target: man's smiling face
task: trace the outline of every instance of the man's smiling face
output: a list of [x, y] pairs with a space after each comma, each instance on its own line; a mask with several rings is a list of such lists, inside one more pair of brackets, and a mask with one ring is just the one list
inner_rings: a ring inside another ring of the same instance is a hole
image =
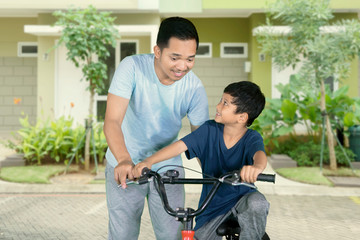
[[194, 39], [186, 40], [181, 40], [177, 38], [173, 37], [169, 39], [168, 46], [161, 50], [157, 45], [154, 49], [155, 59], [155, 71], [161, 83], [165, 85], [170, 85], [184, 77], [194, 66], [196, 51], [196, 42]]

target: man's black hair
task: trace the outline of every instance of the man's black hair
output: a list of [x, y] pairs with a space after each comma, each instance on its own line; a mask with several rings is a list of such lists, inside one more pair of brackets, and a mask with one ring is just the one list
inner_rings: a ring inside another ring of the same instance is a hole
[[224, 90], [224, 93], [230, 94], [233, 98], [232, 104], [236, 105], [236, 114], [241, 113], [247, 113], [248, 117], [247, 126], [251, 126], [253, 122], [260, 114], [263, 110], [265, 106], [265, 97], [261, 90], [259, 86], [254, 83], [247, 81], [240, 81], [242, 82], [237, 82], [229, 84]]
[[171, 37], [175, 37], [181, 40], [192, 40], [192, 39], [196, 40], [197, 45], [196, 49], [198, 49], [199, 41], [199, 39], [197, 31], [195, 27], [191, 21], [187, 19], [180, 17], [171, 17], [163, 20], [160, 25], [159, 31], [157, 37], [157, 44], [161, 50], [166, 47], [168, 47], [168, 42]]

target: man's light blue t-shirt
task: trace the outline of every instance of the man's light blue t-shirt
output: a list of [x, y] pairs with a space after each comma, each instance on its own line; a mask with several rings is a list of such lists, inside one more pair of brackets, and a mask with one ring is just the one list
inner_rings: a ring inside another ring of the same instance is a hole
[[[189, 118], [191, 124], [195, 126], [200, 125], [209, 119], [207, 98], [205, 90], [199, 78], [191, 71], [184, 76], [181, 80], [177, 81], [171, 85], [165, 85], [161, 84], [155, 72], [154, 65], [154, 54], [133, 55], [122, 60], [115, 73], [108, 92], [124, 98], [130, 99], [129, 104], [122, 125], [122, 129], [125, 140], [125, 144], [134, 164], [136, 164], [140, 162], [162, 148], [176, 141], [177, 137], [182, 125], [182, 118], [186, 116]], [[171, 164], [182, 165], [181, 156], [153, 165], [152, 169], [156, 170], [165, 165]], [[118, 164], [109, 147], [106, 153], [107, 162], [114, 167]]]

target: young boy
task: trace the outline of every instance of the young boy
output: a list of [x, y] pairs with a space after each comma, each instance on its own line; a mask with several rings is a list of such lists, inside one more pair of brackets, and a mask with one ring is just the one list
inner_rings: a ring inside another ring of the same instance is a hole
[[[222, 97], [216, 108], [216, 115], [214, 120], [207, 121], [195, 131], [176, 142], [164, 148], [135, 166], [133, 170], [134, 177], [139, 177], [144, 166], [150, 168], [154, 164], [185, 152], [187, 159], [196, 157], [200, 159], [203, 174], [218, 177], [227, 172], [241, 169], [240, 174], [242, 180], [249, 183], [254, 183], [258, 175], [266, 168], [267, 160], [262, 137], [259, 133], [248, 128], [262, 111], [265, 105], [265, 98], [259, 87], [251, 82], [243, 81], [230, 84], [225, 89]], [[196, 239], [221, 239], [216, 233], [216, 228], [231, 214], [235, 215], [241, 228], [240, 239], [261, 239], [265, 232], [266, 221], [269, 205], [264, 196], [254, 189], [247, 186], [233, 186], [222, 184], [211, 202], [202, 214], [196, 218], [195, 235]], [[212, 186], [204, 184], [199, 205], [203, 202]]]

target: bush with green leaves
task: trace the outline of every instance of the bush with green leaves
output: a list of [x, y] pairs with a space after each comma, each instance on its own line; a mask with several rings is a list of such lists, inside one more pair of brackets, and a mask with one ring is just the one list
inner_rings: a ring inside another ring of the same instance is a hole
[[[320, 143], [321, 139], [323, 126], [321, 110], [317, 107], [320, 103], [320, 95], [310, 84], [306, 84], [300, 75], [292, 75], [288, 84], [280, 84], [276, 86], [282, 96], [278, 99], [267, 99], [267, 105], [263, 112], [254, 122], [252, 128], [260, 132], [263, 136], [265, 145], [268, 145], [267, 151], [270, 155], [272, 146], [278, 147], [277, 137], [288, 135], [292, 139], [298, 138], [298, 134], [295, 130], [295, 125], [299, 124], [305, 126], [307, 135], [316, 143]], [[360, 123], [360, 98], [352, 98], [348, 96], [348, 92], [349, 86], [345, 85], [333, 92], [327, 86], [326, 91], [326, 98], [327, 112], [333, 129], [344, 129], [345, 134], [349, 133], [347, 128]]]
[[[296, 161], [298, 166], [319, 166], [320, 162], [321, 145], [318, 143], [316, 143], [312, 140], [306, 141], [302, 141], [294, 140], [288, 139], [290, 140], [282, 142], [278, 147], [273, 150], [273, 153], [284, 154], [288, 155], [295, 161]], [[337, 163], [342, 166], [350, 166], [340, 146], [335, 146], [335, 152], [337, 159]], [[351, 162], [355, 160], [355, 154], [349, 149], [345, 149], [346, 154]], [[324, 149], [323, 164], [329, 164], [329, 157], [328, 150], [327, 148]]]
[[[93, 125], [93, 110], [95, 94], [99, 93], [105, 89], [104, 81], [107, 77], [107, 66], [104, 60], [111, 55], [107, 47], [109, 45], [116, 46], [116, 39], [119, 38], [118, 30], [114, 26], [115, 17], [111, 17], [111, 12], [99, 11], [91, 5], [84, 9], [73, 9], [71, 8], [66, 11], [57, 11], [53, 14], [57, 19], [55, 25], [62, 27], [62, 33], [56, 47], [64, 43], [68, 50], [67, 55], [67, 59], [71, 60], [76, 66], [81, 68], [83, 73], [83, 78], [89, 83], [87, 89], [90, 93], [89, 112], [87, 119], [87, 125]], [[89, 171], [90, 153], [90, 135], [88, 131], [85, 142], [85, 169]]]
[[[83, 156], [85, 144], [85, 128], [80, 125], [74, 127], [74, 123], [73, 118], [61, 117], [56, 120], [50, 121], [49, 120], [43, 121], [39, 119], [35, 124], [31, 124], [27, 116], [23, 117], [20, 121], [22, 128], [16, 132], [15, 140], [9, 140], [6, 145], [17, 152], [23, 154], [28, 164], [36, 164], [40, 165], [45, 161], [48, 163], [63, 163], [67, 164], [70, 158], [74, 157], [76, 163], [83, 162]], [[102, 123], [93, 124], [93, 126], [95, 149], [95, 153], [99, 162], [103, 162], [104, 157], [107, 146], [106, 140], [102, 130]], [[92, 140], [91, 142], [92, 156], [94, 156], [94, 149]]]
[[[266, 24], [254, 32], [262, 53], [266, 54], [272, 60], [272, 64], [282, 70], [290, 66], [294, 68], [299, 67], [298, 73], [301, 77], [303, 83], [309, 83], [317, 92], [314, 96], [321, 96], [317, 106], [318, 110], [323, 113], [324, 122], [326, 126], [326, 137], [330, 158], [330, 168], [335, 171], [337, 167], [334, 146], [334, 140], [331, 121], [329, 105], [328, 106], [325, 86], [327, 79], [332, 78], [336, 82], [342, 82], [350, 76], [352, 62], [356, 59], [360, 52], [360, 20], [355, 16], [351, 19], [339, 19], [335, 22], [333, 10], [330, 6], [330, 0], [277, 0], [272, 2], [266, 10]], [[286, 26], [287, 31], [279, 31], [278, 25]], [[290, 107], [295, 107], [290, 102]]]

